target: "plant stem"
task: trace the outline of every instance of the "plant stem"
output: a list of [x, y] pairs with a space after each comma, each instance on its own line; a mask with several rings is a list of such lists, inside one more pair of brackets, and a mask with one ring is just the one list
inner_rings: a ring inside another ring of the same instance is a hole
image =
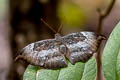
[[114, 5], [116, 0], [112, 0], [108, 8], [104, 14], [101, 12], [101, 9], [98, 9], [99, 16], [98, 27], [97, 32], [100, 33], [102, 32], [102, 25], [103, 21], [110, 13]]
[[[102, 33], [102, 24], [104, 20], [110, 13], [114, 5], [116, 0], [112, 0], [109, 6], [108, 7], [108, 8], [104, 14], [103, 15], [100, 9], [98, 10], [99, 16], [98, 27], [97, 31], [99, 35], [100, 34]], [[96, 80], [102, 80], [102, 76], [103, 78], [102, 73], [102, 67], [101, 63], [102, 65], [101, 57], [102, 55], [100, 51], [100, 47], [96, 56], [97, 66], [97, 76]]]

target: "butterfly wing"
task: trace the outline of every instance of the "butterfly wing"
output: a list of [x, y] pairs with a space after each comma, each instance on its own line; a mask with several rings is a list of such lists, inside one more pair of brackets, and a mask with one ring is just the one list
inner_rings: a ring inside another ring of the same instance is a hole
[[67, 66], [67, 63], [63, 54], [60, 53], [58, 45], [57, 47], [54, 39], [50, 39], [48, 40], [44, 40], [29, 44], [29, 45], [22, 49], [23, 50], [19, 53], [22, 53], [15, 59], [22, 59], [26, 61], [31, 64], [39, 66], [46, 68], [54, 69]]
[[68, 51], [66, 55], [66, 56], [70, 61], [73, 65], [74, 64], [77, 62], [82, 61], [80, 62], [84, 62], [88, 61], [93, 54], [94, 53], [97, 51], [98, 47], [98, 46], [100, 42], [103, 38], [98, 36], [98, 35], [93, 32], [77, 32], [79, 33], [75, 33], [69, 34], [63, 37], [64, 41], [64, 42], [66, 45], [68, 49]]

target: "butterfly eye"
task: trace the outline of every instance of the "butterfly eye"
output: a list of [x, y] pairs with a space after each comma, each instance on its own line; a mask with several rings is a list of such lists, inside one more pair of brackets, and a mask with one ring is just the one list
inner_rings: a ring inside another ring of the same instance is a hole
[[67, 49], [65, 45], [60, 45], [59, 48], [60, 53], [65, 54]]

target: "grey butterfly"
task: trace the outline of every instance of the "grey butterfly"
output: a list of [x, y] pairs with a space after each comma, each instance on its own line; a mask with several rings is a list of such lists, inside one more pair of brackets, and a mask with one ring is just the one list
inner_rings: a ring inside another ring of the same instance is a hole
[[102, 40], [106, 39], [105, 38], [104, 36], [96, 34], [97, 33], [84, 31], [82, 32], [72, 33], [62, 37], [58, 33], [55, 35], [55, 39], [49, 39], [43, 40], [36, 42], [30, 44], [25, 47], [21, 50], [19, 55], [16, 58], [16, 60], [22, 59], [33, 65], [39, 66], [45, 68], [51, 69], [55, 69], [65, 67], [67, 67], [67, 63], [66, 59], [67, 59], [71, 62], [70, 63], [74, 65], [77, 62], [85, 62], [89, 60], [96, 51], [97, 53], [97, 51]]

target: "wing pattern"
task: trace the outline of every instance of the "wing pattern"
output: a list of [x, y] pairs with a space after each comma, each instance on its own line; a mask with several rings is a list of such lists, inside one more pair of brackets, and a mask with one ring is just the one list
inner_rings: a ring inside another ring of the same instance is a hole
[[55, 46], [55, 42], [54, 39], [49, 39], [51, 40], [46, 40], [40, 41], [33, 43], [30, 44], [24, 48], [23, 49], [21, 52], [21, 56], [20, 54], [16, 59], [16, 60], [18, 59], [22, 59], [26, 61], [31, 64], [39, 66], [46, 68], [54, 69], [67, 66], [67, 63], [65, 59], [64, 55], [59, 52], [59, 48], [56, 44]]
[[64, 37], [64, 41], [68, 49], [68, 53], [66, 55], [68, 59], [69, 59], [72, 64], [76, 64], [75, 63], [80, 61], [82, 62], [85, 62], [89, 60], [89, 59], [93, 54], [94, 53], [97, 51], [98, 47], [100, 41], [97, 40], [98, 37], [95, 33], [91, 32], [79, 32], [77, 33], [73, 33], [68, 35]]

